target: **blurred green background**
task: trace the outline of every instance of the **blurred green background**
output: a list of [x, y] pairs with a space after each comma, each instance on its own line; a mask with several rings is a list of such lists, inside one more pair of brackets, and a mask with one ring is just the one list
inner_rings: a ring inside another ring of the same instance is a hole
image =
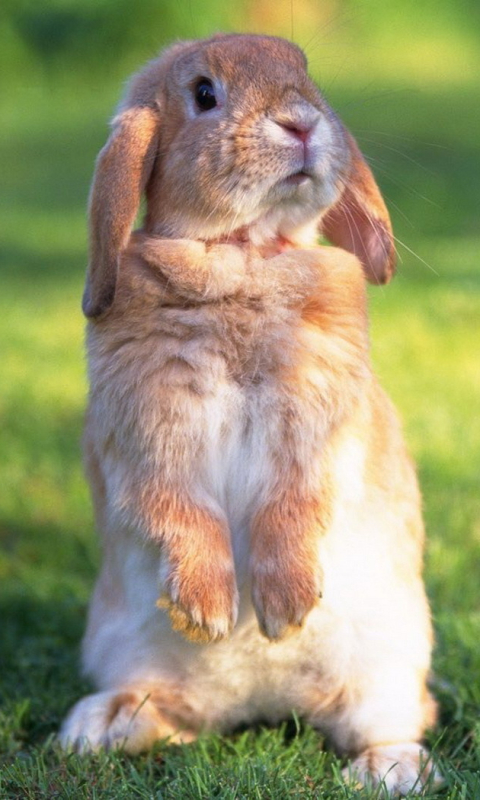
[[80, 304], [86, 255], [85, 207], [95, 156], [107, 137], [107, 124], [128, 75], [172, 39], [200, 37], [222, 29], [274, 33], [295, 39], [307, 52], [313, 77], [355, 135], [373, 167], [390, 208], [398, 242], [399, 272], [392, 286], [370, 291], [374, 366], [403, 415], [408, 442], [419, 467], [428, 532], [427, 581], [437, 632], [436, 666], [443, 721], [468, 726], [480, 707], [480, 690], [471, 677], [473, 667], [479, 675], [478, 635], [480, 631], [480, 520], [479, 493], [480, 417], [479, 321], [480, 53], [480, 4], [471, 0], [382, 0], [290, 0], [154, 0], [3, 0], [0, 10], [0, 335], [2, 362], [0, 397], [0, 606], [5, 658], [0, 680], [5, 702], [0, 741], [9, 754], [41, 740], [55, 729], [62, 714], [83, 688], [77, 673], [77, 646], [98, 559], [89, 501], [82, 475], [79, 442], [86, 394]]

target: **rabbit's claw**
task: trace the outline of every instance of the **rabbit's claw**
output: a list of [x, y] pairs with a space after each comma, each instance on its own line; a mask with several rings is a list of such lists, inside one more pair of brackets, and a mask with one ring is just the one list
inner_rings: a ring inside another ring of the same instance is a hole
[[295, 569], [287, 570], [277, 565], [267, 565], [263, 564], [255, 569], [253, 575], [252, 591], [253, 601], [261, 633], [272, 641], [281, 640], [302, 627], [308, 614], [318, 603], [321, 597], [321, 576], [319, 570], [305, 570]]
[[210, 566], [208, 578], [201, 569], [187, 577], [177, 575], [167, 583], [167, 590], [156, 603], [158, 607], [168, 612], [173, 630], [177, 631], [189, 640], [201, 644], [227, 639], [231, 633], [236, 622], [238, 610], [238, 597], [233, 569], [226, 568], [221, 569], [219, 565], [215, 571]]

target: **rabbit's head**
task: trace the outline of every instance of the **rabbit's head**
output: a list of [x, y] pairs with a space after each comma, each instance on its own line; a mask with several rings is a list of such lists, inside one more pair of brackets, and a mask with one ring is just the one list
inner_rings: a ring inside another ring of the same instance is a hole
[[362, 260], [368, 278], [377, 283], [386, 282], [394, 270], [394, 248], [388, 212], [372, 175], [355, 142], [308, 77], [306, 59], [299, 47], [275, 37], [233, 34], [216, 36], [207, 40], [174, 44], [133, 79], [113, 125], [113, 131], [99, 157], [90, 200], [91, 230], [90, 265], [84, 299], [84, 311], [88, 317], [98, 317], [111, 306], [114, 296], [119, 257], [126, 246], [144, 193], [147, 201], [145, 228], [150, 233], [165, 237], [218, 240], [238, 235], [260, 245], [276, 239], [298, 245], [313, 244], [319, 230], [335, 244], [355, 253]]

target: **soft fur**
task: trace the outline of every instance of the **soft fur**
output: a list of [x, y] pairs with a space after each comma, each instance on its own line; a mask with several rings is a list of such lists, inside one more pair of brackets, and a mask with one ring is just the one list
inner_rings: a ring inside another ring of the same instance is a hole
[[[304, 55], [293, 44], [270, 37], [228, 35], [174, 45], [133, 80], [99, 160], [91, 198], [91, 259], [85, 295], [91, 392], [85, 435], [86, 462], [105, 556], [92, 601], [84, 647], [84, 667], [101, 691], [78, 702], [62, 726], [61, 742], [80, 751], [120, 746], [133, 753], [148, 747], [159, 737], [188, 742], [204, 729], [226, 731], [261, 718], [275, 723], [294, 711], [327, 733], [340, 752], [356, 755], [348, 775], [363, 782], [385, 780], [392, 793], [420, 789], [432, 771], [419, 740], [436, 715], [426, 684], [432, 640], [429, 612], [421, 578], [423, 534], [417, 483], [394, 411], [370, 369], [364, 279], [385, 282], [393, 273], [394, 251], [388, 214], [373, 177], [352, 138], [307, 77]], [[195, 86], [201, 77], [212, 81], [218, 106], [204, 112], [195, 103]], [[148, 207], [143, 230], [130, 234], [143, 192]], [[319, 229], [343, 249], [315, 246]]]

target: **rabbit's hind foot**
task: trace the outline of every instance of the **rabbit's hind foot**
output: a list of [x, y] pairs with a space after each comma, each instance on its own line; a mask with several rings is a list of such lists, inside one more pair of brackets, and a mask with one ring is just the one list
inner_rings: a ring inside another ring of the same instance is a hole
[[148, 750], [158, 739], [164, 739], [171, 743], [184, 743], [194, 740], [195, 734], [191, 731], [180, 731], [165, 717], [147, 692], [128, 687], [122, 690], [100, 692], [86, 697], [76, 703], [63, 723], [59, 736], [61, 748], [82, 754], [91, 753], [101, 750], [113, 750], [118, 749], [130, 754], [135, 754]]

